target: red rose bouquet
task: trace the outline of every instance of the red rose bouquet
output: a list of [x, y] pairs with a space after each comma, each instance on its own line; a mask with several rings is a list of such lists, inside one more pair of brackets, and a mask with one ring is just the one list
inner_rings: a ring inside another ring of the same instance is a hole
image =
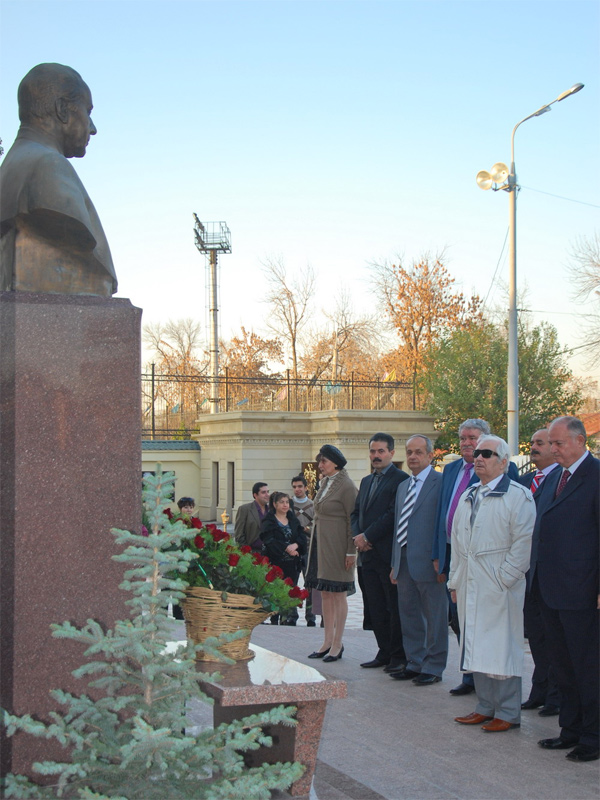
[[[196, 518], [184, 518], [179, 518], [188, 527], [193, 528], [195, 533], [187, 543], [187, 549], [191, 550], [196, 556], [189, 564], [187, 571], [180, 576], [192, 587], [197, 586], [221, 591], [226, 601], [228, 593], [249, 595], [255, 597], [255, 602], [271, 613], [287, 614], [290, 610], [301, 605], [303, 600], [308, 597], [308, 591], [297, 587], [288, 579], [283, 580], [283, 572], [278, 566], [271, 564], [268, 558], [252, 551], [248, 546], [238, 547], [228, 533], [211, 524], [204, 525]], [[173, 518], [174, 524], [178, 518]]]

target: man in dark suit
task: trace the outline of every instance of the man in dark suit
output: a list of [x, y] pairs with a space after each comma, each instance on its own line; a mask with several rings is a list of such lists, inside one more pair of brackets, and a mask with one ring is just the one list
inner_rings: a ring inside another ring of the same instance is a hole
[[443, 476], [432, 469], [433, 445], [430, 439], [416, 434], [406, 442], [407, 464], [412, 474], [410, 481], [404, 482], [398, 488], [396, 502], [394, 543], [390, 579], [397, 587], [399, 611], [407, 660], [406, 668], [391, 675], [398, 680], [412, 680], [415, 685], [429, 685], [439, 682], [446, 665], [448, 650], [448, 597], [444, 583], [438, 581], [438, 575], [431, 558], [437, 508]]
[[[525, 630], [535, 667], [532, 677], [532, 683], [529, 697], [521, 706], [522, 710], [539, 709], [539, 716], [553, 716], [559, 714], [560, 696], [558, 687], [551, 670], [541, 613], [537, 600], [530, 591], [526, 591], [524, 606], [524, 620]], [[532, 436], [530, 442], [530, 458], [537, 468], [519, 477], [519, 482], [531, 490], [537, 507], [546, 477], [558, 466], [551, 449], [548, 437], [548, 430], [544, 428], [536, 431]]]
[[241, 505], [236, 514], [234, 529], [234, 537], [238, 546], [248, 545], [254, 550], [258, 552], [262, 551], [262, 542], [260, 538], [260, 532], [261, 524], [267, 512], [269, 497], [269, 489], [267, 484], [263, 482], [257, 482], [252, 486], [253, 502]]
[[[490, 426], [484, 419], [466, 419], [459, 427], [459, 448], [462, 457], [447, 465], [442, 472], [442, 485], [436, 520], [436, 535], [433, 542], [432, 557], [441, 581], [445, 581], [449, 571], [451, 551], [450, 544], [453, 518], [461, 495], [471, 486], [480, 481], [473, 469], [473, 454], [480, 436], [490, 434]], [[463, 673], [462, 683], [449, 692], [455, 696], [467, 695], [475, 691], [472, 673]], [[450, 625], [458, 638], [460, 633], [456, 605], [450, 600]], [[508, 474], [512, 480], [518, 480], [518, 470], [511, 461]]]
[[399, 484], [409, 477], [392, 463], [395, 450], [393, 437], [385, 433], [375, 433], [369, 443], [369, 457], [374, 471], [362, 479], [354, 510], [351, 515], [351, 524], [355, 544], [361, 555], [363, 584], [374, 632], [379, 649], [374, 659], [360, 665], [364, 668], [384, 667], [387, 672], [400, 668], [406, 663], [395, 588], [389, 579], [394, 527], [394, 508], [396, 493]]
[[561, 468], [555, 470], [547, 477], [537, 505], [537, 515], [533, 538], [530, 577], [531, 590], [539, 602], [545, 627], [551, 662], [561, 693], [560, 736], [540, 740], [539, 745], [545, 749], [557, 750], [570, 749], [567, 758], [572, 761], [590, 761], [599, 759], [599, 612], [600, 604], [599, 568], [600, 490], [600, 462], [586, 449], [586, 433], [582, 422], [574, 416], [556, 418], [549, 428], [549, 439], [552, 452]]

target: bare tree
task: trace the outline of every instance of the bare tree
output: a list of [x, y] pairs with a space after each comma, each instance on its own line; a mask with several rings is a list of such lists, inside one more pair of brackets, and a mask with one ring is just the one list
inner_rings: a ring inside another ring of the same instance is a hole
[[336, 378], [347, 379], [353, 371], [357, 379], [372, 379], [378, 373], [382, 337], [377, 325], [377, 321], [365, 316], [357, 316], [351, 304], [348, 293], [344, 291], [335, 300], [334, 312], [329, 313], [323, 312], [323, 316], [330, 321], [329, 330], [314, 331], [304, 338], [304, 350], [301, 360], [303, 372], [315, 379], [330, 377], [335, 382]]
[[159, 401], [157, 414], [164, 414], [162, 423], [166, 428], [180, 423], [184, 427], [191, 425], [208, 397], [209, 382], [206, 376], [208, 361], [206, 354], [202, 348], [201, 324], [189, 319], [171, 320], [165, 323], [145, 324], [143, 331], [143, 340], [152, 353], [156, 368], [153, 397], [149, 383], [145, 383], [146, 400], [156, 409], [155, 402]]
[[593, 367], [600, 363], [600, 234], [597, 230], [591, 237], [579, 237], [572, 246], [570, 253], [570, 262], [567, 268], [573, 284], [573, 293], [574, 299], [582, 301], [592, 300], [594, 310], [588, 314], [582, 314], [584, 321], [582, 328], [583, 343], [582, 348], [588, 355], [588, 366]]
[[144, 326], [143, 339], [155, 356], [157, 365], [161, 371], [166, 373], [193, 374], [202, 374], [206, 368], [206, 357], [202, 350], [201, 324], [189, 318], [177, 320], [170, 320], [165, 323], [150, 323]]
[[267, 328], [286, 344], [291, 358], [293, 379], [298, 379], [299, 343], [300, 333], [309, 320], [311, 310], [310, 305], [315, 293], [315, 274], [309, 265], [292, 278], [288, 277], [286, 268], [281, 259], [267, 259], [263, 264], [263, 269], [269, 288], [265, 300], [270, 308], [265, 322]]

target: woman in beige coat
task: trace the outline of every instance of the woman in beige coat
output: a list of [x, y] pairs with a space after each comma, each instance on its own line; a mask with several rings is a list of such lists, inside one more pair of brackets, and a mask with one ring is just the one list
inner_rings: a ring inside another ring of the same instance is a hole
[[348, 610], [347, 595], [355, 593], [354, 576], [356, 553], [350, 525], [350, 514], [354, 508], [357, 492], [355, 485], [344, 468], [347, 462], [340, 450], [334, 446], [327, 444], [322, 447], [317, 456], [318, 467], [323, 476], [319, 490], [314, 500], [315, 517], [309, 562], [313, 559], [315, 545], [317, 550], [317, 576], [307, 577], [306, 587], [321, 590], [324, 627], [324, 642], [320, 649], [311, 654], [308, 658], [321, 658], [327, 663], [335, 661], [342, 657], [343, 649], [342, 639]]

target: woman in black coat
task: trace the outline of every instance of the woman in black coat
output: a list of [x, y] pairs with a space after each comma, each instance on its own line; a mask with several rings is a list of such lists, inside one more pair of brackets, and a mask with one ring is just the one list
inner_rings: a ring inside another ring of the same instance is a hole
[[[281, 568], [285, 578], [290, 578], [296, 586], [301, 571], [302, 565], [301, 557], [307, 553], [307, 538], [295, 514], [290, 508], [290, 496], [282, 492], [272, 492], [269, 501], [269, 510], [261, 524], [261, 532], [260, 536], [263, 543], [263, 552], [273, 564]], [[294, 624], [297, 617], [288, 619], [284, 624]], [[278, 624], [278, 615], [270, 619], [273, 624]]]

